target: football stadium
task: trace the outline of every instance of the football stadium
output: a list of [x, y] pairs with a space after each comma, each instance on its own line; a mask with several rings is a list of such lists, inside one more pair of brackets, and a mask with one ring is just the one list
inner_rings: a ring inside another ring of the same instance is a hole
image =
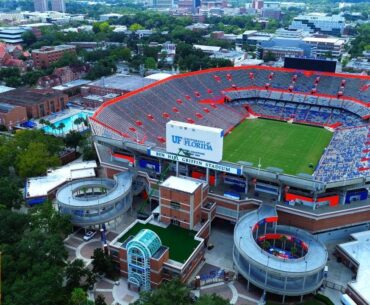
[[[106, 102], [89, 118], [98, 157], [108, 179], [127, 172], [132, 180], [131, 195], [139, 205], [136, 209], [138, 219], [109, 243], [109, 250], [122, 276], [127, 277], [130, 289], [148, 289], [159, 286], [163, 281], [176, 277], [186, 282], [204, 259], [213, 220], [217, 218], [234, 224], [232, 259], [235, 271], [247, 280], [247, 289], [251, 284], [266, 293], [278, 294], [283, 298], [314, 293], [322, 286], [326, 276], [328, 252], [314, 234], [357, 228], [368, 225], [370, 217], [369, 191], [370, 185], [370, 134], [369, 130], [370, 80], [369, 76], [258, 66], [246, 66], [204, 70], [172, 76]], [[109, 201], [116, 209], [118, 200]], [[182, 239], [181, 247], [177, 242]]]
[[[295, 226], [314, 233], [367, 223], [370, 218], [370, 207], [367, 202], [370, 176], [370, 137], [368, 121], [370, 117], [370, 76], [365, 76], [258, 66], [247, 66], [204, 70], [172, 76], [106, 102], [89, 118], [98, 155], [108, 177], [127, 170], [134, 172], [134, 184], [141, 187], [142, 195], [157, 204], [159, 199], [158, 184], [170, 176], [188, 177], [203, 180], [210, 186], [207, 201], [216, 204], [215, 216], [234, 222], [246, 213], [257, 208], [261, 202], [270, 202], [275, 205], [281, 224]], [[184, 138], [192, 148], [213, 150], [211, 156], [207, 152], [193, 153], [178, 145]], [[205, 135], [207, 128], [220, 131], [221, 143], [214, 134]], [[191, 138], [183, 134], [193, 129]]]

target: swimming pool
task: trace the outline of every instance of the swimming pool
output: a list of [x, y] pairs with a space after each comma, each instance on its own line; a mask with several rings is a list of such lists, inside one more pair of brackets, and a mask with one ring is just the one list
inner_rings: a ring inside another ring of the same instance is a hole
[[[81, 118], [85, 119], [93, 115], [93, 112], [83, 111], [82, 111], [67, 117], [60, 120], [56, 120], [51, 122], [55, 127], [55, 129], [49, 126], [46, 126], [41, 129], [45, 131], [45, 133], [61, 136], [59, 135], [68, 134], [71, 130], [81, 131], [86, 130], [86, 126], [82, 123], [78, 125], [74, 123], [76, 119]], [[63, 129], [58, 129], [58, 127], [62, 122], [64, 125]]]

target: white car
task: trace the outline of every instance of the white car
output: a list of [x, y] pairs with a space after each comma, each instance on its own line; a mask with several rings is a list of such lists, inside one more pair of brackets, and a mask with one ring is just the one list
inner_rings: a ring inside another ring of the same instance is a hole
[[96, 233], [96, 231], [89, 231], [87, 232], [86, 232], [83, 238], [84, 241], [88, 241], [92, 239], [95, 235]]

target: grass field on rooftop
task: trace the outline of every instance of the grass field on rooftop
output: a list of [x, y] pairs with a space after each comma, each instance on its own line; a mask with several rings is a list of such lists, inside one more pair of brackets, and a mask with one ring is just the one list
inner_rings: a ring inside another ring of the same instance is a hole
[[183, 264], [188, 258], [195, 248], [199, 245], [199, 241], [193, 240], [196, 233], [195, 231], [190, 231], [174, 225], [170, 225], [166, 228], [164, 228], [150, 224], [144, 224], [138, 223], [133, 227], [125, 234], [118, 240], [123, 243], [128, 237], [136, 235], [140, 230], [145, 229], [149, 229], [155, 232], [159, 237], [161, 239], [162, 245], [169, 247], [169, 254], [170, 258]]
[[315, 169], [309, 167], [310, 162], [315, 167], [332, 137], [332, 133], [322, 128], [263, 119], [254, 119], [252, 120], [246, 120], [232, 130], [232, 132], [225, 137], [224, 141], [223, 160], [232, 162], [243, 161], [252, 162], [254, 167], [258, 167], [259, 159], [261, 160], [261, 168], [271, 167], [275, 167], [283, 169], [285, 173], [292, 174], [304, 173], [308, 174], [312, 174]]

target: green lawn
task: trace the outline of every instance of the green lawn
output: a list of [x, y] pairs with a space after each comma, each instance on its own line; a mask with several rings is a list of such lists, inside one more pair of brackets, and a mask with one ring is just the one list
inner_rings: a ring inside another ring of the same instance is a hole
[[169, 254], [170, 258], [183, 264], [188, 258], [196, 247], [199, 245], [199, 241], [194, 240], [195, 233], [197, 232], [184, 229], [178, 226], [170, 225], [166, 228], [164, 228], [150, 224], [144, 224], [138, 223], [133, 227], [124, 235], [119, 239], [120, 243], [126, 241], [128, 237], [136, 235], [140, 230], [145, 229], [149, 229], [155, 232], [159, 237], [161, 239], [162, 245], [169, 247]]
[[316, 166], [325, 148], [329, 143], [332, 137], [332, 133], [322, 128], [263, 119], [255, 119], [244, 121], [225, 137], [224, 143], [223, 160], [232, 162], [243, 161], [252, 162], [254, 167], [258, 167], [259, 159], [261, 160], [261, 168], [271, 167], [275, 167], [283, 169], [285, 173], [292, 174], [304, 173], [308, 174], [312, 174], [314, 169], [309, 167], [310, 162]]

